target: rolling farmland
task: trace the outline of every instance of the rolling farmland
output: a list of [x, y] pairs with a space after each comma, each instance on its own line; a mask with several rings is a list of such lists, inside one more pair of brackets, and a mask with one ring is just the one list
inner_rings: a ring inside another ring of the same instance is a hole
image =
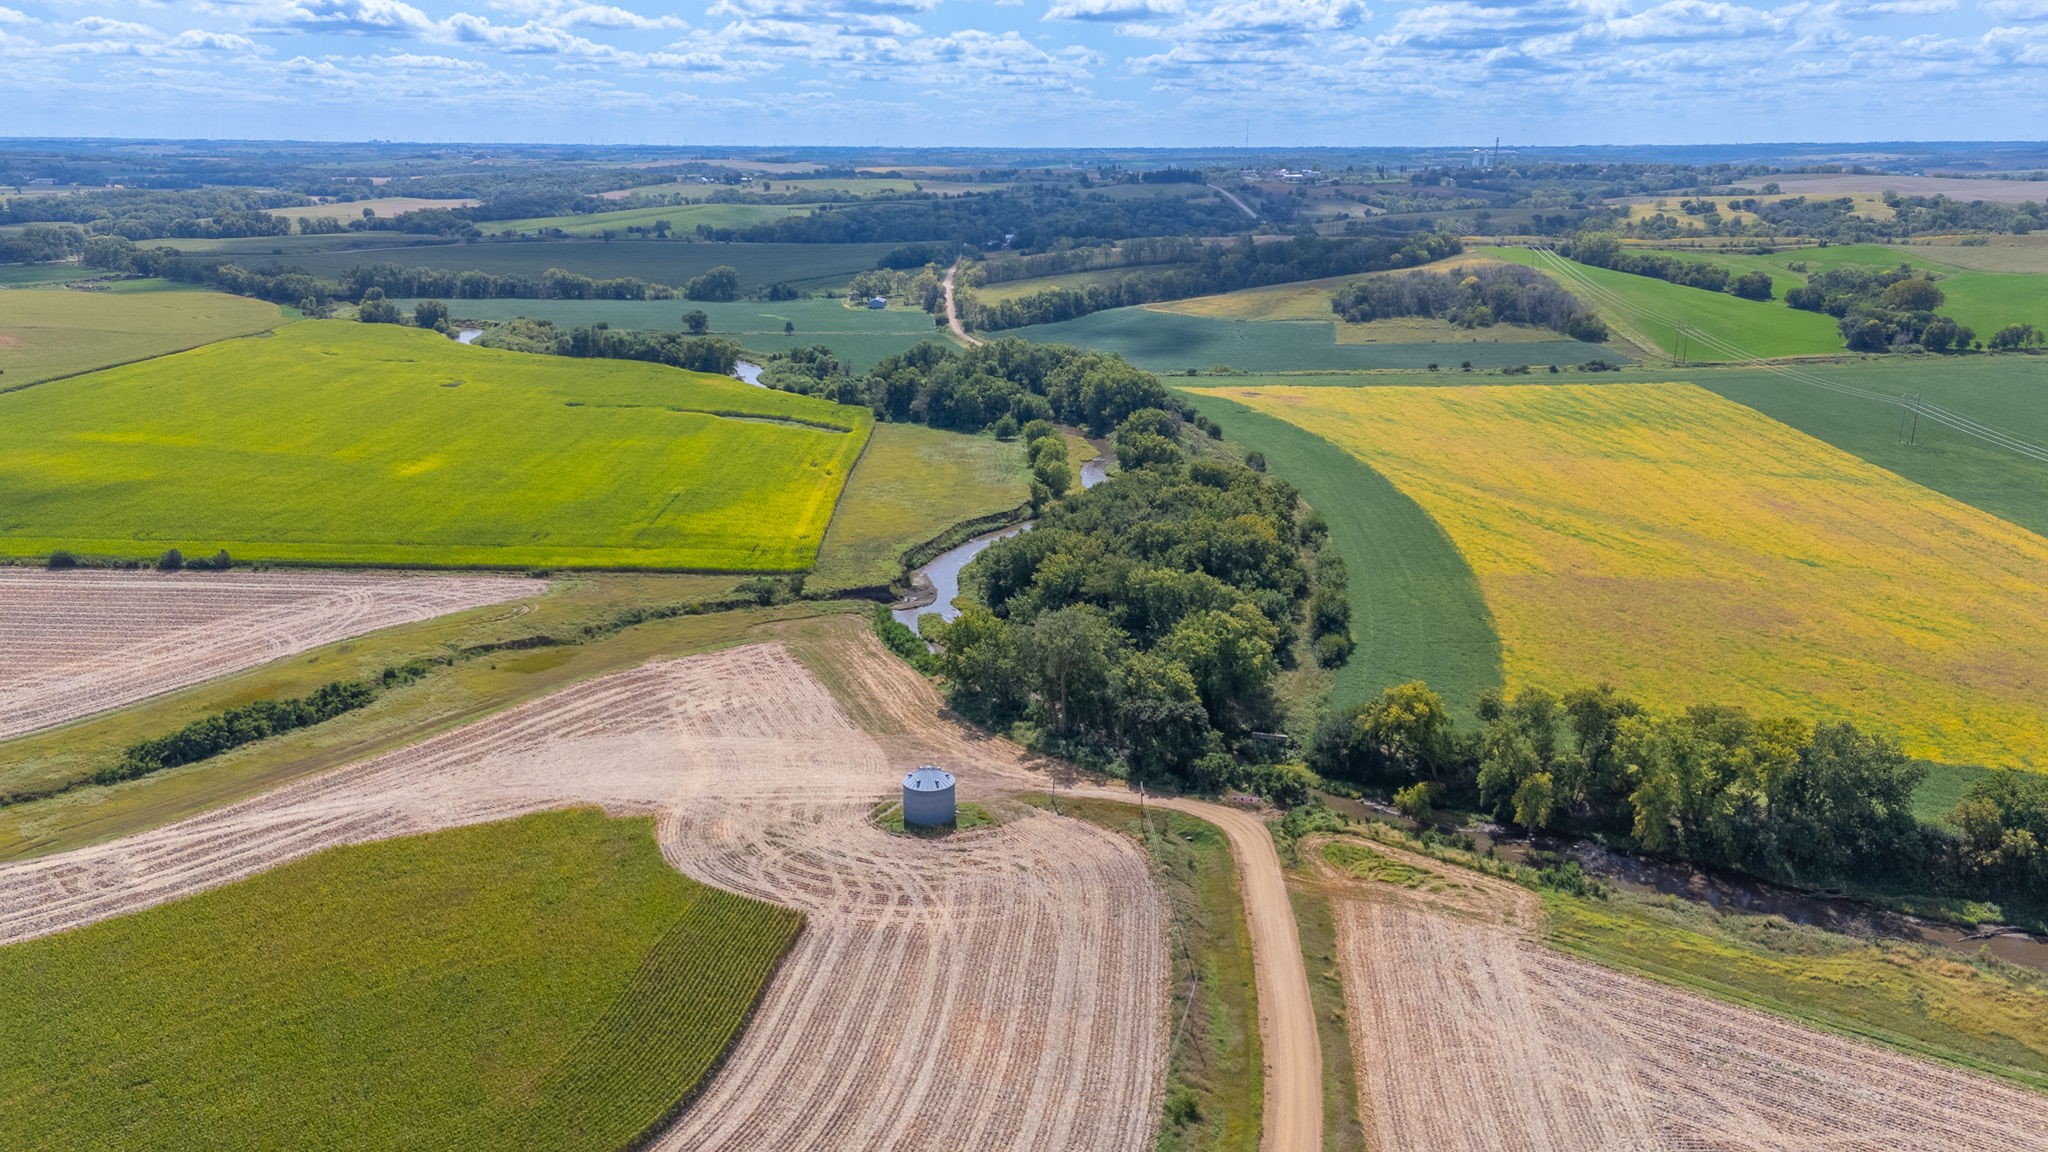
[[[184, 350], [218, 340], [269, 330], [284, 321], [278, 306], [263, 301], [206, 291], [92, 292], [47, 289], [6, 291], [0, 295], [0, 391], [9, 391], [41, 381]], [[70, 273], [91, 272], [72, 267]]]
[[1142, 854], [1125, 839], [1078, 821], [1018, 809], [999, 825], [936, 841], [889, 836], [866, 816], [896, 786], [904, 758], [945, 755], [983, 796], [1035, 785], [1003, 746], [969, 740], [936, 715], [936, 700], [914, 675], [861, 635], [834, 658], [835, 675], [870, 729], [855, 728], [829, 692], [781, 647], [759, 645], [651, 665], [586, 683], [385, 756], [121, 841], [0, 867], [0, 941], [35, 939], [229, 883], [333, 846], [494, 820], [568, 803], [599, 803], [612, 813], [654, 813], [664, 857], [694, 879], [803, 911], [808, 923], [743, 1036], [691, 1108], [653, 1144], [661, 1148], [1136, 1148], [1149, 1138], [1165, 1060], [1165, 911]]
[[1562, 688], [1608, 680], [1657, 704], [1736, 703], [1766, 712], [1849, 718], [1900, 737], [1908, 753], [1938, 762], [2048, 767], [2048, 718], [2042, 705], [2048, 638], [2037, 590], [2048, 577], [2048, 540], [1913, 484], [1689, 385], [1215, 390], [1221, 395], [1337, 442], [1381, 473], [1437, 519], [1471, 564], [1501, 637], [1507, 683]]
[[363, 574], [60, 572], [0, 567], [0, 740], [60, 724], [353, 636], [469, 608], [538, 594], [544, 588], [534, 581], [500, 577], [448, 577]]
[[1672, 256], [1721, 265], [1736, 274], [1759, 270], [1773, 276], [1778, 306], [1782, 307], [1785, 289], [1806, 283], [1807, 273], [1792, 270], [1795, 265], [1813, 272], [1847, 266], [1879, 271], [1907, 264], [1940, 277], [1936, 283], [1947, 299], [1936, 311], [1974, 329], [1981, 340], [2007, 324], [2026, 323], [2048, 328], [2048, 275], [2024, 272], [1979, 271], [1955, 263], [1953, 257], [1967, 258], [1978, 249], [1874, 246], [1870, 245], [1833, 245], [1823, 248], [1797, 248], [1769, 255], [1699, 254], [1674, 249]]
[[727, 1049], [802, 921], [796, 913], [693, 883], [664, 864], [645, 818], [613, 821], [587, 808], [337, 849], [163, 907], [0, 948], [0, 1117], [12, 1148], [252, 1149], [297, 1146], [582, 1149], [622, 1147], [662, 1123]]
[[808, 568], [871, 423], [867, 411], [640, 362], [565, 359], [463, 347], [430, 332], [339, 322], [307, 322], [262, 339], [238, 341], [0, 396], [0, 504], [11, 509], [0, 552], [34, 557], [56, 549], [147, 558], [175, 545], [200, 556], [224, 547], [238, 559], [322, 563], [476, 566], [554, 566], [786, 571]]
[[609, 232], [624, 234], [629, 227], [652, 229], [658, 220], [668, 220], [676, 232], [688, 234], [701, 225], [716, 228], [743, 228], [814, 211], [810, 206], [707, 203], [627, 209], [606, 212], [488, 222], [486, 231], [536, 232], [550, 229], [572, 236], [597, 236]]

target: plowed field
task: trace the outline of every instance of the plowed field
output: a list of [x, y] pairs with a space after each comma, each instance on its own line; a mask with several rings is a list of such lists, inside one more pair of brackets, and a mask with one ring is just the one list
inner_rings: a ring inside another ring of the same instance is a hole
[[[1082, 822], [1015, 807], [1002, 824], [937, 840], [890, 837], [867, 819], [871, 806], [894, 791], [907, 757], [945, 751], [970, 798], [1017, 790], [1028, 782], [1007, 745], [938, 732], [927, 700], [878, 699], [861, 713], [882, 741], [857, 728], [820, 683], [781, 646], [757, 645], [606, 676], [406, 749], [127, 840], [0, 868], [0, 943], [35, 937], [217, 885], [325, 847], [589, 801], [615, 813], [654, 812], [665, 856], [693, 878], [804, 910], [808, 923], [730, 1058], [658, 1146], [665, 1149], [1140, 1149], [1150, 1140], [1165, 1062], [1165, 912], [1142, 853], [1126, 840]], [[894, 681], [883, 656], [863, 637], [846, 669], [850, 698]]]
[[1538, 911], [1528, 891], [1377, 844], [1383, 883], [1344, 876], [1332, 881], [1350, 1031], [1374, 1148], [1508, 1152], [1573, 1148], [1797, 1151], [1819, 1149], [1992, 1151], [2048, 1148], [2039, 1124], [2041, 1099], [2006, 1085], [1609, 970], [1545, 949], [1527, 937]]
[[353, 636], [469, 608], [537, 594], [545, 585], [521, 578], [413, 576], [354, 573], [182, 573], [69, 571], [0, 568], [0, 740], [66, 722]]

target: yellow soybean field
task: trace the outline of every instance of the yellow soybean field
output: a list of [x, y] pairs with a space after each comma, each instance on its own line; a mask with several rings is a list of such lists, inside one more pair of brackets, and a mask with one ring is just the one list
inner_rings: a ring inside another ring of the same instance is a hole
[[1209, 390], [1328, 438], [1380, 472], [1434, 516], [1470, 562], [1499, 633], [1508, 685], [1576, 686], [1604, 679], [1666, 707], [1722, 701], [1764, 712], [1847, 718], [1899, 737], [1908, 753], [1940, 762], [2048, 766], [2048, 539], [1917, 485], [1690, 384], [1430, 388], [1283, 387]]

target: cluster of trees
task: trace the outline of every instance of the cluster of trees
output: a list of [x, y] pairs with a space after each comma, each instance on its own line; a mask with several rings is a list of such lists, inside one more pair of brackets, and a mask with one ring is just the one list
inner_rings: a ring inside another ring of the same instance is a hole
[[742, 350], [737, 342], [723, 337], [685, 334], [671, 331], [611, 329], [607, 323], [562, 330], [549, 321], [523, 318], [487, 329], [476, 341], [481, 346], [570, 357], [626, 359], [653, 362], [694, 371], [730, 376]]
[[108, 189], [63, 196], [19, 196], [0, 199], [0, 225], [36, 223], [71, 223], [91, 234], [118, 236], [133, 241], [175, 237], [230, 238], [288, 235], [292, 229], [291, 219], [271, 214], [270, 209], [308, 205], [313, 202], [304, 194], [243, 188], [211, 187], [183, 190]]
[[1725, 267], [1701, 261], [1684, 259], [1659, 252], [1634, 251], [1623, 248], [1618, 236], [1611, 232], [1586, 232], [1561, 241], [1556, 247], [1560, 254], [1584, 264], [1654, 278], [1681, 285], [1716, 292], [1726, 291], [1746, 299], [1769, 300], [1773, 290], [1771, 278], [1761, 271], [1736, 276]]
[[1274, 678], [1294, 660], [1304, 603], [1311, 602], [1324, 530], [1319, 520], [1302, 516], [1296, 491], [1241, 464], [1188, 455], [1180, 446], [1185, 427], [1171, 412], [1150, 408], [1132, 413], [1114, 432], [1121, 472], [1044, 510], [1035, 530], [994, 544], [969, 565], [962, 580], [975, 603], [950, 624], [930, 615], [921, 621], [954, 706], [994, 727], [1028, 719], [1046, 744], [1075, 754], [1120, 760], [1135, 779], [1172, 780], [1196, 789], [1298, 787], [1305, 777], [1299, 768], [1273, 765], [1259, 736], [1281, 720]]
[[166, 736], [140, 741], [125, 749], [120, 760], [97, 771], [93, 777], [94, 784], [111, 784], [217, 756], [234, 748], [279, 734], [317, 724], [370, 704], [381, 691], [417, 681], [430, 669], [426, 662], [417, 660], [387, 668], [373, 678], [329, 682], [304, 697], [257, 701], [196, 720]]
[[2048, 874], [2048, 780], [2001, 773], [1975, 786], [1951, 818], [1959, 834], [1919, 823], [1911, 800], [1927, 769], [1904, 756], [1895, 742], [1846, 723], [1754, 716], [1740, 708], [1708, 705], [1672, 712], [1653, 710], [1605, 685], [1558, 694], [1535, 688], [1481, 698], [1478, 729], [1459, 729], [1439, 696], [1420, 682], [1390, 688], [1373, 700], [1326, 716], [1316, 734], [1310, 763], [1325, 776], [1396, 790], [1397, 803], [1413, 811], [1438, 804], [1475, 807], [1523, 828], [1602, 836], [1636, 849], [1796, 884], [1901, 883], [1983, 891], [1986, 884], [2006, 886], [2000, 895], [2042, 897]]
[[962, 304], [963, 322], [981, 330], [997, 330], [1065, 320], [1112, 308], [1235, 291], [1247, 288], [1340, 275], [1412, 267], [1456, 254], [1463, 249], [1456, 236], [1432, 231], [1397, 237], [1327, 238], [1310, 235], [1260, 243], [1247, 236], [1230, 245], [1203, 245], [1192, 261], [1169, 268], [1133, 273], [1111, 283], [1049, 288], [1030, 296], [985, 303], [968, 294]]
[[1483, 327], [1498, 323], [1519, 323], [1549, 328], [1581, 341], [1604, 342], [1608, 337], [1607, 325], [1571, 293], [1535, 270], [1515, 265], [1497, 265], [1472, 269], [1458, 268], [1446, 273], [1421, 271], [1357, 281], [1342, 288], [1332, 298], [1332, 311], [1347, 321], [1362, 322], [1391, 317], [1419, 316], [1445, 319], [1461, 327]]
[[29, 263], [65, 260], [83, 254], [87, 241], [87, 233], [73, 225], [34, 224], [24, 227], [20, 232], [9, 235], [0, 235], [0, 263]]
[[1945, 301], [1945, 295], [1932, 279], [1903, 263], [1895, 268], [1875, 271], [1851, 266], [1811, 272], [1807, 285], [1787, 291], [1786, 300], [1789, 307], [1834, 315], [1848, 349], [1861, 352], [1885, 352], [1914, 346], [1937, 352], [1968, 350], [1977, 337], [1973, 330], [1935, 312]]

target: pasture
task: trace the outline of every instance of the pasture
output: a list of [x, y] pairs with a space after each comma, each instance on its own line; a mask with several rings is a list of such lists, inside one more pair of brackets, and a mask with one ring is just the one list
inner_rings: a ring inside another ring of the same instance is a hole
[[240, 296], [204, 291], [82, 291], [54, 289], [0, 291], [0, 391], [8, 391], [49, 379], [149, 358], [276, 327], [285, 318], [277, 305]]
[[170, 904], [0, 948], [0, 1120], [14, 1149], [368, 1147], [616, 1149], [649, 1134], [696, 1088], [733, 1040], [802, 922], [799, 914], [690, 881], [663, 862], [649, 818], [612, 820], [587, 808], [331, 850]]
[[224, 547], [239, 560], [364, 565], [603, 567], [795, 572], [809, 567], [840, 491], [871, 426], [867, 411], [640, 362], [568, 359], [464, 347], [431, 332], [333, 321], [299, 323], [267, 337], [218, 343], [199, 350], [0, 396], [0, 555], [41, 556], [57, 548], [116, 557], [152, 557], [174, 545], [200, 556]]
[[692, 233], [700, 225], [715, 228], [743, 228], [813, 211], [806, 206], [715, 203], [625, 209], [605, 212], [489, 222], [482, 226], [488, 233], [557, 231], [574, 236], [601, 236], [608, 233], [624, 235], [629, 228], [652, 229], [658, 220], [667, 220], [676, 233]]
[[2037, 592], [2048, 579], [2048, 540], [1917, 485], [1688, 384], [1469, 388], [1274, 388], [1218, 390], [1231, 399], [1333, 441], [1382, 473], [1440, 523], [1473, 569], [1501, 639], [1507, 685], [1562, 689], [1605, 681], [1663, 707], [1729, 702], [1763, 713], [1846, 719], [1898, 737], [1908, 754], [1937, 762], [2048, 769], [2048, 612]]
[[[562, 328], [606, 322], [615, 328], [681, 331], [685, 312], [702, 311], [708, 316], [710, 334], [735, 339], [751, 351], [770, 353], [823, 343], [858, 372], [926, 340], [947, 340], [947, 335], [928, 314], [911, 304], [894, 304], [882, 310], [848, 306], [839, 299], [817, 298], [785, 301], [704, 302], [681, 300], [655, 301], [555, 300], [492, 299], [448, 301], [453, 317], [499, 323], [519, 317], [548, 320]], [[408, 309], [417, 302], [408, 300], [400, 303]]]
[[1000, 442], [992, 436], [970, 436], [916, 424], [878, 424], [842, 496], [819, 553], [813, 581], [820, 589], [888, 585], [900, 576], [905, 552], [938, 537], [957, 524], [1002, 514], [1027, 503], [1030, 494], [1022, 442]]
[[[1843, 343], [1834, 317], [1791, 309], [1779, 301], [1748, 301], [1724, 292], [1711, 292], [1651, 278], [1569, 262], [1571, 276], [1560, 276], [1548, 260], [1525, 248], [1488, 248], [1488, 254], [1546, 272], [1569, 289], [1625, 337], [1667, 357], [1694, 362], [1719, 362], [1747, 358], [1775, 358], [1842, 353]], [[1742, 349], [1741, 356], [1711, 348], [1685, 335], [1696, 330]], [[1589, 291], [1580, 281], [1590, 283], [1596, 291]]]
[[90, 278], [101, 274], [96, 270], [68, 261], [20, 264], [0, 264], [0, 288], [19, 288], [61, 283]]
[[736, 268], [742, 292], [757, 292], [771, 284], [786, 283], [807, 291], [839, 290], [860, 271], [873, 269], [880, 258], [898, 245], [887, 243], [833, 244], [740, 244], [675, 241], [574, 239], [570, 240], [481, 242], [473, 244], [411, 246], [362, 251], [321, 251], [292, 256], [287, 262], [324, 278], [334, 278], [353, 266], [389, 262], [410, 267], [473, 269], [497, 275], [539, 277], [551, 267], [600, 278], [631, 277], [681, 287], [687, 280], [719, 265]]
[[1119, 354], [1144, 369], [1173, 375], [1220, 366], [1251, 372], [1363, 371], [1386, 369], [1422, 369], [1433, 363], [1453, 372], [1465, 360], [1480, 368], [1579, 363], [1597, 357], [1626, 360], [1620, 350], [1561, 338], [1527, 340], [1518, 332], [1505, 339], [1488, 328], [1461, 332], [1462, 339], [1447, 342], [1353, 343], [1338, 341], [1336, 320], [1234, 320], [1182, 314], [1143, 306], [1106, 310], [1068, 321], [1026, 327], [1004, 333], [1042, 342], [1071, 344]]

